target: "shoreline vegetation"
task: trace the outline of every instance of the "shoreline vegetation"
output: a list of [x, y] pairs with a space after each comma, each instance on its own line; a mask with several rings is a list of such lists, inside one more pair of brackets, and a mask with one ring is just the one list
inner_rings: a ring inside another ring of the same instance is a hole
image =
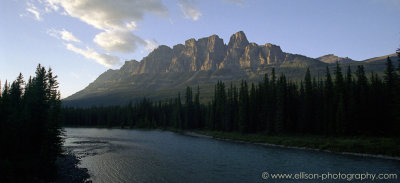
[[[199, 86], [196, 93], [188, 86], [182, 100], [179, 92], [177, 97], [162, 101], [153, 101], [145, 98], [141, 101], [123, 106], [95, 106], [87, 108], [62, 107], [58, 83], [51, 69], [47, 70], [39, 64], [33, 77], [25, 82], [21, 73], [12, 84], [6, 81], [0, 96], [0, 146], [6, 148], [0, 152], [0, 169], [5, 170], [0, 172], [0, 182], [49, 182], [57, 181], [57, 173], [56, 161], [63, 154], [62, 126], [86, 126], [126, 127], [140, 129], [164, 129], [180, 132], [195, 132], [218, 139], [232, 140], [272, 146], [306, 148], [350, 154], [384, 154], [378, 157], [392, 156], [397, 159], [400, 155], [400, 94], [400, 64], [397, 69], [388, 58], [383, 78], [374, 72], [368, 78], [362, 65], [358, 66], [354, 74], [349, 67], [344, 75], [338, 62], [332, 77], [327, 66], [325, 78], [312, 78], [309, 68], [305, 74], [304, 80], [299, 83], [287, 80], [285, 75], [276, 76], [273, 67], [271, 75], [266, 74], [264, 80], [258, 83], [248, 83], [243, 80], [238, 88], [231, 83], [228, 87], [221, 80], [216, 84], [212, 101], [206, 104], [201, 102]], [[70, 154], [63, 157], [76, 168], [79, 161]], [[400, 59], [400, 49], [397, 53]]]
[[180, 132], [185, 135], [203, 138], [210, 138], [220, 140], [244, 143], [248, 143], [262, 146], [309, 150], [357, 156], [378, 158], [396, 160], [400, 161], [400, 147], [399, 145], [400, 139], [381, 137], [327, 137], [311, 135], [312, 136], [297, 136], [293, 135], [287, 136], [270, 136], [263, 134], [242, 134], [234, 132], [210, 131], [201, 130], [197, 131]]
[[174, 128], [132, 128], [128, 126], [120, 127], [94, 126], [64, 126], [64, 128], [94, 128], [115, 129], [138, 130], [157, 130], [168, 131], [180, 134], [194, 137], [205, 138], [241, 143], [245, 143], [270, 147], [275, 147], [295, 149], [317, 151], [347, 155], [395, 160], [400, 161], [400, 138], [382, 137], [368, 137], [364, 136], [342, 137], [321, 136], [315, 135], [285, 135], [273, 136], [260, 133], [256, 134], [244, 134], [236, 132], [213, 131], [207, 130], [182, 130]]
[[268, 145], [308, 148], [316, 150], [334, 152], [342, 152], [346, 154], [374, 154], [378, 156], [390, 156], [396, 158], [400, 156], [400, 96], [397, 91], [400, 91], [400, 66], [396, 69], [388, 57], [383, 77], [373, 73], [367, 76], [361, 64], [354, 73], [349, 66], [344, 75], [340, 63], [336, 63], [336, 67], [332, 76], [327, 66], [324, 78], [312, 78], [309, 68], [305, 74], [304, 80], [299, 83], [287, 80], [284, 74], [277, 77], [273, 68], [271, 74], [266, 74], [264, 79], [258, 83], [248, 83], [243, 80], [238, 88], [234, 84], [227, 85], [219, 80], [216, 84], [212, 101], [205, 104], [201, 100], [199, 87], [194, 91], [188, 86], [183, 97], [178, 93], [177, 97], [163, 101], [153, 101], [146, 98], [136, 103], [130, 103], [124, 106], [95, 106], [88, 108], [63, 107], [64, 125], [71, 126], [81, 126], [126, 127], [140, 129], [165, 129], [184, 133], [192, 131], [219, 139], [226, 139]]

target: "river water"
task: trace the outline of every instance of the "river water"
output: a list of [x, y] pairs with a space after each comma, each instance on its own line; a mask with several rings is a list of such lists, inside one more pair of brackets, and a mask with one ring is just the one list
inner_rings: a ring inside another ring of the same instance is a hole
[[[152, 131], [133, 130], [85, 128], [66, 128], [66, 137], [64, 146], [81, 158], [80, 166], [88, 169], [93, 183], [108, 183], [163, 182], [184, 183], [197, 182], [201, 183], [214, 182], [296, 182], [310, 183], [315, 182], [372, 182], [371, 177], [375, 174], [374, 182], [400, 182], [400, 161], [375, 158], [369, 158], [306, 150], [291, 149], [276, 147], [267, 147], [245, 143], [230, 142], [206, 138], [188, 136], [167, 131], [151, 130]], [[292, 174], [293, 178], [297, 173], [297, 178], [287, 179], [273, 179], [271, 174], [280, 173]], [[380, 173], [385, 177], [392, 176], [387, 174], [396, 174], [397, 179], [384, 180], [375, 180]], [[363, 181], [359, 180], [362, 176], [369, 179]]]

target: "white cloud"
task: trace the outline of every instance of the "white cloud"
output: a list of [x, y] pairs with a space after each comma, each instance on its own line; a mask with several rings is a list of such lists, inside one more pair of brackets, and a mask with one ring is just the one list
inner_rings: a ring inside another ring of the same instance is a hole
[[99, 53], [92, 49], [88, 47], [86, 47], [85, 51], [84, 49], [78, 48], [73, 45], [69, 43], [65, 45], [67, 49], [76, 53], [83, 55], [85, 58], [93, 60], [100, 64], [101, 64], [107, 67], [110, 67], [118, 65], [121, 65], [119, 57], [113, 56], [107, 54], [103, 54]]
[[201, 15], [202, 15], [200, 11], [194, 6], [195, 4], [196, 3], [192, 0], [179, 0], [179, 4], [178, 4], [181, 9], [183, 13], [185, 18], [191, 19], [195, 21], [198, 20]]
[[129, 30], [136, 30], [137, 29], [137, 25], [136, 22], [132, 21], [133, 22], [126, 23], [126, 28]]
[[48, 13], [52, 12], [53, 11], [58, 11], [59, 7], [57, 6], [52, 2], [44, 1], [45, 0], [40, 0], [38, 1], [42, 4], [44, 4], [45, 12]]
[[150, 13], [162, 16], [168, 16], [168, 9], [163, 5], [162, 0], [138, 0], [140, 1], [125, 0], [116, 1], [106, 0], [40, 0], [47, 8], [49, 10], [65, 12], [69, 16], [76, 18], [96, 28], [105, 31], [96, 35], [93, 40], [96, 44], [106, 51], [113, 52], [130, 53], [135, 51], [140, 45], [147, 47], [144, 49], [151, 49], [151, 45], [141, 38], [133, 34], [132, 31], [137, 29], [137, 24], [136, 22], [143, 19], [145, 13]]
[[95, 36], [94, 41], [97, 44], [103, 49], [107, 51], [114, 52], [129, 53], [135, 51], [139, 44], [140, 45], [146, 45], [146, 43], [144, 40], [137, 36], [133, 35], [130, 31], [126, 30], [107, 30], [107, 31], [100, 33]]
[[[157, 47], [157, 41], [144, 40], [131, 32], [138, 29], [137, 21], [143, 20], [145, 14], [149, 13], [163, 17], [168, 16], [168, 10], [161, 0], [119, 0], [115, 1], [111, 0], [27, 0], [26, 14], [20, 16], [24, 16], [32, 14], [37, 20], [42, 20], [41, 14], [47, 14], [56, 12], [62, 15], [68, 16], [79, 19], [79, 20], [102, 31], [96, 35], [93, 40], [99, 47], [108, 52], [130, 53], [135, 51], [140, 47], [144, 47], [145, 50], [150, 51]], [[86, 58], [93, 60], [107, 67], [111, 67], [120, 64], [120, 58], [112, 55], [102, 53], [89, 47], [83, 48], [77, 47], [73, 42], [79, 43], [82, 41], [65, 29], [60, 30], [50, 29], [46, 32], [51, 36], [70, 42], [65, 44], [66, 49], [82, 55]], [[196, 9], [189, 2], [185, 2], [181, 5], [187, 9], [188, 15], [193, 15], [189, 9]], [[196, 21], [200, 15], [195, 15]]]
[[50, 36], [55, 37], [59, 39], [62, 39], [66, 41], [78, 42], [82, 42], [70, 32], [65, 30], [66, 29], [61, 30], [49, 29], [47, 32]]
[[65, 30], [64, 30], [60, 32], [61, 36], [61, 37], [63, 40], [77, 42], [82, 42], [77, 38], [72, 34], [72, 33]]
[[122, 1], [102, 0], [56, 0], [46, 0], [49, 4], [62, 7], [68, 15], [79, 19], [84, 22], [97, 28], [103, 30], [114, 30], [116, 29], [123, 30], [129, 27], [132, 23], [143, 19], [144, 13], [147, 12], [155, 14], [162, 16], [167, 16], [168, 12], [166, 7], [163, 5], [161, 0], [146, 0], [136, 1], [126, 0]]
[[36, 7], [34, 4], [28, 2], [27, 5], [28, 7], [26, 9], [27, 12], [32, 14], [36, 20], [40, 21], [42, 20], [40, 12]]
[[156, 48], [158, 47], [156, 46], [158, 46], [156, 41], [155, 40], [151, 41], [149, 40], [145, 40], [146, 44], [145, 49], [146, 51], [150, 52]]

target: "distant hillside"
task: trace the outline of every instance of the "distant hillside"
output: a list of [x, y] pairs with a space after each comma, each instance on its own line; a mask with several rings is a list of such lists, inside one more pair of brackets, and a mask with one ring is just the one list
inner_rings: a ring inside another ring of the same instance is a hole
[[385, 63], [387, 59], [387, 57], [390, 57], [392, 61], [397, 61], [398, 57], [397, 59], [397, 54], [395, 53], [392, 54], [378, 57], [371, 58], [363, 61], [369, 63], [374, 62], [383, 63], [381, 62]]
[[327, 54], [329, 55], [325, 55], [317, 58], [316, 59], [322, 62], [330, 64], [338, 62], [339, 63], [344, 63], [355, 62], [355, 60], [353, 60], [347, 57], [344, 58], [340, 57], [337, 56], [332, 54]]
[[[170, 47], [162, 45], [157, 48], [139, 62], [135, 60], [127, 61], [119, 70], [109, 70], [100, 75], [97, 79], [84, 89], [63, 100], [63, 105], [74, 106], [113, 105], [125, 104], [146, 97], [155, 100], [163, 100], [176, 97], [178, 92], [183, 92], [186, 86], [200, 87], [201, 97], [202, 102], [209, 101], [213, 93], [214, 84], [220, 80], [226, 82], [239, 83], [242, 79], [252, 82], [258, 81], [275, 68], [278, 75], [284, 73], [289, 79], [298, 80], [303, 79], [306, 68], [310, 68], [313, 75], [317, 77], [323, 77], [327, 66], [333, 68], [335, 62], [340, 61], [344, 67], [349, 65], [354, 68], [361, 63], [366, 67], [367, 72], [373, 71], [381, 74], [385, 66], [384, 61], [386, 56], [359, 62], [347, 58], [342, 58], [332, 55], [328, 55], [315, 59], [301, 55], [283, 52], [279, 46], [268, 43], [264, 45], [249, 42], [244, 33], [240, 31], [232, 35], [227, 45], [216, 35], [196, 40], [192, 39], [187, 40], [184, 45], [180, 44]], [[392, 60], [398, 60], [395, 56]]]

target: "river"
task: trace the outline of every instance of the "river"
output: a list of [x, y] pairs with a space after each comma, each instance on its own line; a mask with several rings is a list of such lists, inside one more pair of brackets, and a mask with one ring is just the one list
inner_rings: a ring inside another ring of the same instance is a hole
[[[375, 182], [400, 182], [400, 177], [394, 179], [392, 174], [400, 175], [400, 161], [344, 155], [324, 152], [273, 147], [266, 147], [258, 145], [217, 140], [209, 138], [194, 137], [167, 131], [151, 130], [100, 129], [96, 128], [66, 128], [64, 147], [81, 158], [80, 166], [88, 169], [93, 183], [111, 183], [160, 182], [186, 183], [195, 182], [203, 183], [212, 182], [298, 182], [304, 182], [308, 183], [315, 182], [372, 182], [371, 178], [375, 173]], [[298, 178], [286, 179], [272, 179], [274, 173], [283, 173], [290, 174]], [[379, 174], [387, 177], [391, 176], [390, 180], [376, 180]], [[361, 181], [362, 176], [369, 179]]]

